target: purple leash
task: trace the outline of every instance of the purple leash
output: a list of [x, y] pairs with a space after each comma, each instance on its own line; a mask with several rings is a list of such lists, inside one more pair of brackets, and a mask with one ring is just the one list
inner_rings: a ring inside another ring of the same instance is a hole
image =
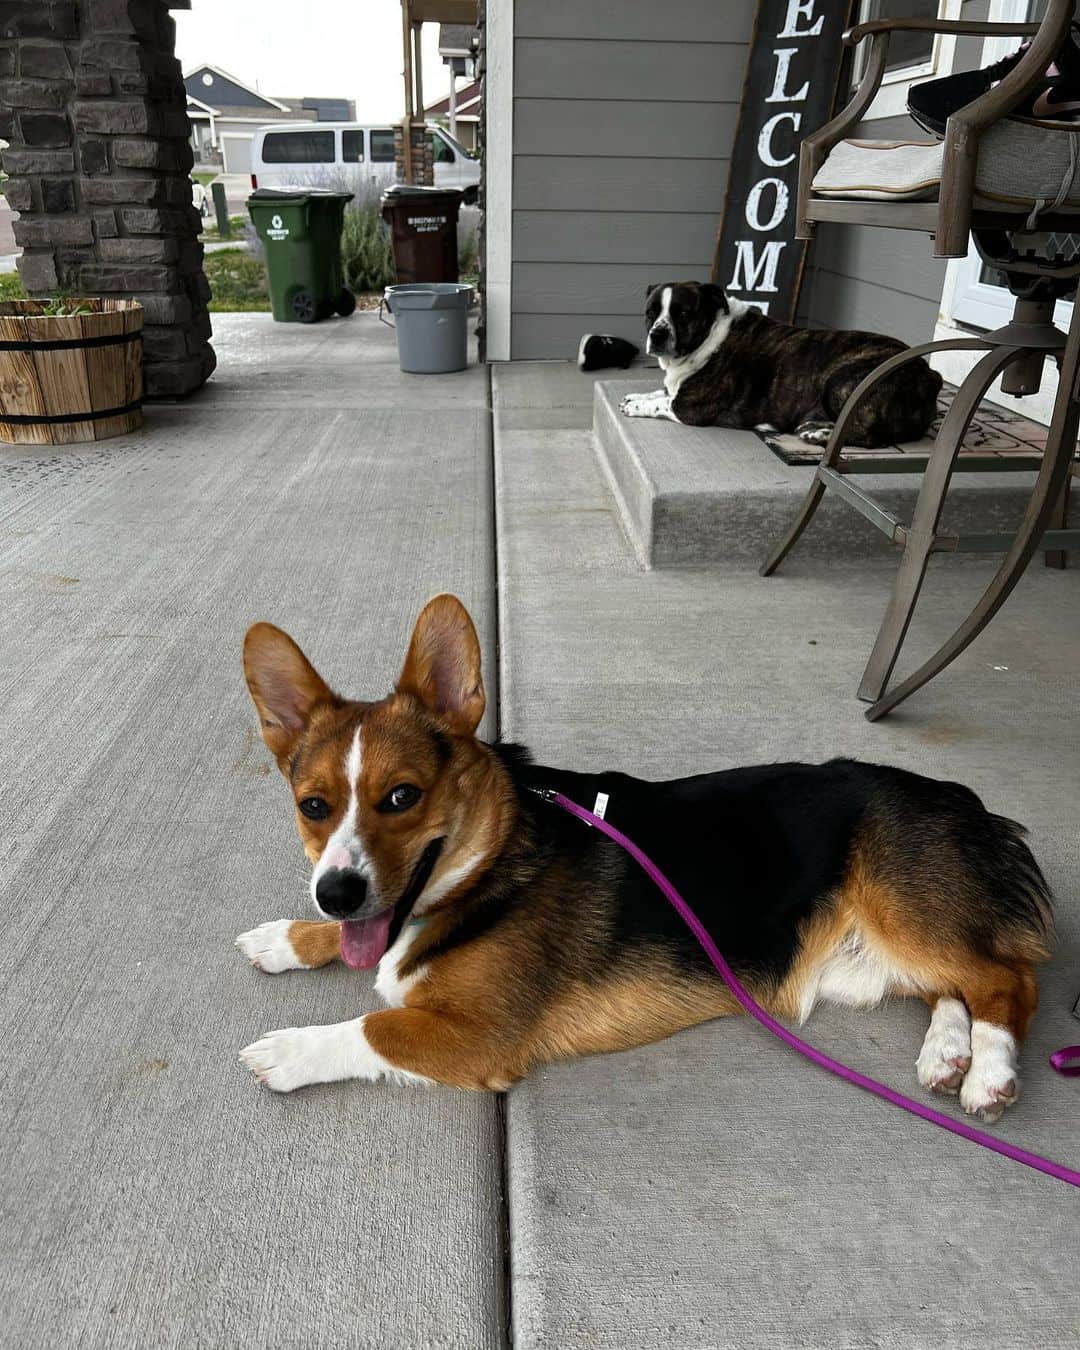
[[[693, 910], [663, 873], [642, 850], [620, 831], [602, 818], [552, 789], [543, 789], [538, 794], [589, 826], [598, 829], [628, 852], [656, 885], [693, 933], [736, 999], [746, 1012], [774, 1035], [816, 1064], [841, 1078], [955, 1134], [1080, 1189], [1080, 1172], [999, 1139], [909, 1098], [845, 1065], [806, 1043], [765, 1012], [743, 987]], [[1068, 1076], [1080, 1076], [1080, 1061], [1080, 1046], [1069, 1046], [1050, 1055], [1050, 1063], [1058, 1072]]]

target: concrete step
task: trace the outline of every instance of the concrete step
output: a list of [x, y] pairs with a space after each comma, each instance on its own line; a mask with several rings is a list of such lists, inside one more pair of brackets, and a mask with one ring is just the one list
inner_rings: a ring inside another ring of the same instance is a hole
[[[762, 559], [790, 525], [811, 483], [812, 468], [787, 466], [754, 433], [723, 428], [693, 428], [663, 420], [627, 419], [618, 412], [619, 401], [625, 394], [658, 388], [656, 378], [597, 382], [594, 392], [594, 433], [600, 461], [619, 504], [624, 526], [639, 560], [647, 567], [668, 568], [704, 566], [732, 560]], [[965, 533], [1015, 529], [1031, 491], [1034, 473], [959, 473], [953, 480], [943, 518], [943, 528]], [[798, 547], [798, 553], [866, 558], [895, 552], [891, 543], [857, 512], [829, 492]], [[909, 521], [921, 479], [918, 474], [859, 475], [859, 484], [875, 494], [889, 512]]]

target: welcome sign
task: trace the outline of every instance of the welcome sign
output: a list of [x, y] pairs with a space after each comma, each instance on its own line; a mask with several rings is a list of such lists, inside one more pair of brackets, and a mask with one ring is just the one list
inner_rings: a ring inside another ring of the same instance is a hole
[[824, 124], [832, 114], [843, 53], [841, 39], [854, 4], [815, 0], [759, 0], [722, 218], [711, 277], [729, 293], [786, 322], [794, 318], [808, 242], [793, 239], [798, 177], [798, 146], [803, 136]]

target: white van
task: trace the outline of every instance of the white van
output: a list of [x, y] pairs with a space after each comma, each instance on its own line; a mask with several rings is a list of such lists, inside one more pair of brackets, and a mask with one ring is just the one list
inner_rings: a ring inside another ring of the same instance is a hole
[[[387, 126], [366, 126], [355, 123], [305, 122], [297, 123], [274, 123], [256, 129], [251, 146], [251, 187], [310, 186], [340, 186], [355, 192], [380, 192], [395, 181], [394, 128]], [[428, 132], [433, 141], [435, 186], [467, 189], [480, 183], [480, 163], [442, 127], [432, 126]]]

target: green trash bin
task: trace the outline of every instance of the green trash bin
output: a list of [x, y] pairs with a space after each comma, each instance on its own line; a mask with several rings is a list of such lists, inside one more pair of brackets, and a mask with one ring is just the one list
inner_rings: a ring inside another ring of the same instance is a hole
[[265, 252], [273, 317], [276, 321], [313, 323], [337, 313], [345, 317], [355, 311], [355, 296], [343, 284], [340, 240], [345, 206], [354, 194], [317, 188], [267, 188], [254, 191], [247, 201], [248, 210]]

